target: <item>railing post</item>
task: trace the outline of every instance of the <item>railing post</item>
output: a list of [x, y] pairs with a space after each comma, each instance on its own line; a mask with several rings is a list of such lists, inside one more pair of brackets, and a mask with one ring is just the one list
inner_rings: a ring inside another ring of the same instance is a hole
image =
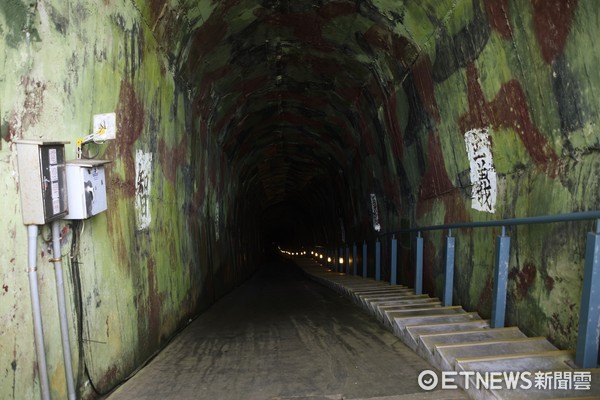
[[576, 358], [576, 364], [584, 368], [595, 368], [599, 360], [600, 313], [600, 218], [597, 222], [596, 232], [591, 232], [587, 234], [582, 293], [580, 309], [579, 330], [577, 341]]
[[362, 255], [363, 259], [363, 278], [367, 278], [368, 274], [367, 272], [368, 258], [368, 252], [366, 239], [363, 243], [363, 251]]
[[423, 239], [421, 236], [421, 232], [418, 232], [418, 235], [416, 239], [416, 259], [415, 282], [415, 294], [422, 294], [423, 278]]
[[357, 274], [357, 246], [355, 241], [353, 244], [353, 260], [352, 264], [353, 268], [353, 275], [356, 276]]
[[397, 283], [397, 240], [395, 236], [396, 235], [393, 235], [391, 241], [391, 266], [390, 271], [391, 269], [390, 284], [392, 285], [396, 285]]
[[378, 237], [376, 240], [376, 255], [375, 253], [376, 259], [376, 264], [375, 279], [376, 281], [380, 281], [381, 277], [381, 245]]
[[490, 324], [492, 328], [500, 328], [504, 327], [505, 320], [506, 300], [508, 273], [508, 269], [510, 253], [510, 237], [506, 236], [506, 230], [504, 226], [502, 228], [502, 235], [497, 237], [496, 244], [494, 283], [493, 293], [492, 314]]
[[349, 247], [350, 246], [346, 245], [345, 262], [345, 269], [347, 276], [350, 272], [350, 254]]
[[453, 302], [453, 285], [454, 269], [455, 239], [452, 235], [451, 229], [449, 231], [446, 243], [445, 273], [445, 278], [443, 298], [443, 306], [451, 306]]

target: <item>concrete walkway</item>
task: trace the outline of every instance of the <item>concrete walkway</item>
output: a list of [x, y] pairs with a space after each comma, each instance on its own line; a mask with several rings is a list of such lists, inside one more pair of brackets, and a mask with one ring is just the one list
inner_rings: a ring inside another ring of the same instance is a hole
[[374, 399], [454, 399], [467, 398], [461, 391], [423, 392], [416, 383], [419, 372], [432, 368], [365, 312], [348, 299], [306, 278], [300, 270], [287, 260], [266, 265], [249, 281], [225, 297], [194, 321], [149, 364], [109, 396], [109, 400], [132, 399], [207, 399], [213, 400], [292, 399]]

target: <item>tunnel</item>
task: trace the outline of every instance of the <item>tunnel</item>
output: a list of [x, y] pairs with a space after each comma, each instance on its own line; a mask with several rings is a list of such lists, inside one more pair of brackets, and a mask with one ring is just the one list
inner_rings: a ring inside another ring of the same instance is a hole
[[[369, 276], [373, 276], [375, 240], [382, 239], [382, 279], [413, 287], [415, 276], [414, 234], [398, 234], [398, 271], [391, 272], [389, 234], [420, 227], [583, 212], [600, 210], [599, 61], [600, 9], [594, 0], [103, 0], [7, 0], [0, 2], [0, 185], [3, 189], [0, 228], [0, 298], [1, 398], [40, 398], [27, 272], [28, 239], [22, 200], [25, 174], [18, 165], [20, 139], [64, 143], [65, 158], [76, 159], [78, 142], [84, 159], [105, 159], [107, 209], [90, 218], [60, 220], [61, 254], [53, 254], [50, 224], [40, 224], [36, 250], [50, 392], [57, 398], [66, 398], [54, 272], [49, 259], [62, 258], [69, 325], [78, 395], [90, 399], [110, 392], [148, 361], [189, 323], [285, 251], [341, 250], [365, 243], [369, 249]], [[545, 337], [561, 350], [576, 348], [587, 232], [598, 230], [594, 220], [509, 227], [511, 242], [505, 319], [528, 335]], [[494, 272], [494, 244], [501, 228], [456, 230], [454, 302], [488, 319], [491, 313]], [[442, 297], [446, 230], [423, 233], [423, 292]], [[94, 132], [94, 116], [114, 113], [115, 139], [82, 141]]]

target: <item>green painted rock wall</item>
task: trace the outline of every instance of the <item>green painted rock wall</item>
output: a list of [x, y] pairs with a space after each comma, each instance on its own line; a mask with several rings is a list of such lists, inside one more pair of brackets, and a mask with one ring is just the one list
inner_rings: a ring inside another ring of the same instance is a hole
[[[91, 132], [93, 113], [117, 113], [117, 140], [86, 147], [88, 154], [113, 160], [107, 167], [109, 210], [84, 222], [62, 222], [62, 252], [78, 391], [86, 398], [111, 389], [148, 359], [196, 314], [248, 277], [259, 263], [267, 237], [336, 246], [406, 227], [600, 209], [600, 162], [598, 45], [600, 11], [594, 0], [464, 0], [392, 1], [388, 0], [312, 2], [237, 0], [166, 0], [44, 1], [5, 0], [0, 3], [0, 233], [0, 398], [37, 398], [39, 392], [27, 276], [27, 238], [21, 215], [15, 139], [69, 140], [66, 158], [75, 158], [75, 141]], [[546, 335], [560, 348], [574, 348], [581, 288], [584, 238], [595, 221], [508, 229], [512, 238], [507, 321], [533, 335]], [[455, 231], [457, 239], [454, 301], [485, 316], [490, 315], [494, 241], [498, 229]], [[52, 395], [64, 399], [65, 391], [48, 227], [41, 229], [37, 248], [41, 297]], [[425, 290], [440, 297], [445, 232], [426, 233]], [[412, 282], [411, 238], [402, 237], [400, 281]], [[389, 278], [388, 261], [382, 276]]]
[[[27, 273], [27, 233], [22, 221], [15, 139], [67, 140], [67, 159], [75, 158], [75, 140], [92, 132], [92, 114], [117, 112], [117, 137], [114, 141], [86, 146], [86, 153], [114, 161], [107, 166], [108, 210], [86, 221], [62, 221], [62, 254], [74, 366], [79, 393], [89, 398], [95, 390], [104, 393], [129, 375], [162, 346], [179, 329], [204, 308], [244, 279], [256, 263], [247, 246], [258, 247], [258, 241], [241, 238], [238, 230], [232, 228], [232, 202], [237, 182], [229, 177], [213, 142], [199, 144], [192, 134], [198, 127], [192, 117], [190, 96], [185, 81], [175, 77], [154, 34], [137, 5], [128, 1], [48, 1], [30, 2], [11, 0], [0, 3], [0, 135], [1, 239], [0, 250], [0, 398], [39, 398], [39, 391]], [[53, 266], [47, 261], [52, 258], [49, 225], [41, 229], [38, 250], [38, 269], [49, 373], [52, 398], [66, 398]]]
[[[426, 123], [406, 126], [405, 132], [415, 132], [404, 151], [405, 168], [409, 173], [411, 191], [406, 199], [407, 218], [419, 225], [520, 217], [600, 209], [600, 136], [597, 131], [600, 103], [594, 94], [600, 87], [600, 75], [591, 72], [600, 56], [593, 43], [598, 31], [598, 9], [593, 1], [512, 2], [508, 1], [464, 1], [456, 8], [451, 17], [438, 28], [435, 40], [430, 43], [411, 72], [413, 84], [405, 85], [418, 93], [408, 101], [412, 112], [418, 109]], [[519, 326], [529, 334], [547, 336], [560, 348], [575, 348], [581, 291], [582, 271], [586, 232], [595, 230], [596, 220], [585, 223], [570, 223], [511, 228], [507, 233], [512, 237], [507, 318], [507, 324]], [[489, 317], [491, 306], [494, 241], [499, 229], [455, 231], [457, 238], [454, 302]], [[471, 171], [464, 134], [473, 130], [487, 130], [497, 182], [496, 204], [493, 212], [475, 210]], [[426, 267], [429, 271], [426, 286], [431, 292], [442, 295], [444, 251], [442, 233], [426, 234]]]

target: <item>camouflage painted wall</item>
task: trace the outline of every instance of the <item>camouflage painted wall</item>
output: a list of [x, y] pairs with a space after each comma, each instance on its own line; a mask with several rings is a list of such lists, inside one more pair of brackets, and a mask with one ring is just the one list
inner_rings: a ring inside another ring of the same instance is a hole
[[[0, 260], [0, 398], [39, 398], [39, 392], [27, 272], [27, 233], [22, 221], [15, 139], [69, 140], [67, 159], [75, 158], [75, 140], [92, 132], [92, 114], [111, 112], [117, 113], [117, 139], [103, 145], [87, 145], [88, 154], [114, 160], [107, 168], [109, 210], [84, 222], [62, 222], [62, 248], [74, 365], [79, 391], [89, 398], [95, 390], [104, 393], [132, 373], [192, 317], [242, 280], [253, 270], [255, 251], [248, 253], [246, 248], [259, 246], [249, 227], [243, 232], [231, 225], [237, 181], [229, 178], [227, 168], [218, 169], [222, 162], [214, 142], [198, 143], [190, 95], [185, 80], [171, 71], [161, 46], [136, 4], [129, 1], [37, 1], [8, 0], [0, 3], [0, 119], [0, 170], [2, 198]], [[52, 398], [66, 398], [59, 330], [54, 272], [50, 262], [49, 225], [40, 231], [38, 254], [39, 278]]]
[[[418, 225], [542, 215], [600, 209], [600, 135], [596, 130], [599, 120], [600, 104], [595, 95], [600, 88], [600, 75], [591, 72], [600, 59], [600, 54], [593, 43], [597, 34], [600, 9], [591, 1], [511, 1], [462, 2], [451, 18], [441, 25], [435, 41], [418, 60], [398, 96], [409, 103], [410, 115], [404, 130], [404, 160], [415, 206], [409, 209], [410, 218]], [[595, 221], [584, 223], [543, 225], [508, 229], [512, 238], [507, 323], [518, 325], [530, 334], [547, 336], [562, 348], [575, 348], [580, 298], [585, 232], [595, 230]], [[491, 309], [493, 250], [497, 229], [458, 232], [455, 301], [488, 317]], [[468, 131], [487, 129], [497, 181], [496, 205], [493, 213], [475, 210], [465, 136]], [[426, 244], [427, 288], [441, 296], [443, 247], [440, 234], [427, 234]]]
[[[117, 140], [88, 150], [115, 161], [108, 167], [109, 211], [83, 223], [63, 223], [63, 248], [76, 372], [80, 390], [90, 398], [93, 394], [85, 369], [97, 391], [105, 392], [135, 370], [194, 315], [251, 274], [260, 257], [260, 245], [271, 240], [338, 245], [411, 226], [599, 209], [600, 136], [598, 132], [600, 75], [594, 72], [600, 56], [594, 40], [598, 35], [600, 11], [593, 0], [426, 0], [301, 1], [285, 0], [171, 0], [39, 1], [7, 0], [0, 3], [0, 185], [2, 192], [0, 263], [0, 393], [3, 398], [36, 398], [38, 391], [26, 270], [26, 230], [22, 223], [14, 139], [22, 138], [74, 140], [90, 132], [93, 113], [117, 112]], [[532, 334], [547, 335], [562, 348], [574, 348], [581, 282], [584, 235], [594, 225], [590, 222], [512, 229], [508, 320]], [[489, 316], [494, 237], [497, 229], [458, 232], [455, 301]], [[65, 397], [53, 273], [48, 262], [48, 244], [40, 240], [38, 259], [52, 394]], [[443, 233], [426, 234], [426, 290], [441, 295]], [[410, 240], [403, 238], [402, 263], [411, 263]], [[401, 270], [401, 280], [411, 281], [411, 268]], [[39, 238], [48, 239], [47, 227]], [[74, 145], [66, 148], [73, 158]]]

